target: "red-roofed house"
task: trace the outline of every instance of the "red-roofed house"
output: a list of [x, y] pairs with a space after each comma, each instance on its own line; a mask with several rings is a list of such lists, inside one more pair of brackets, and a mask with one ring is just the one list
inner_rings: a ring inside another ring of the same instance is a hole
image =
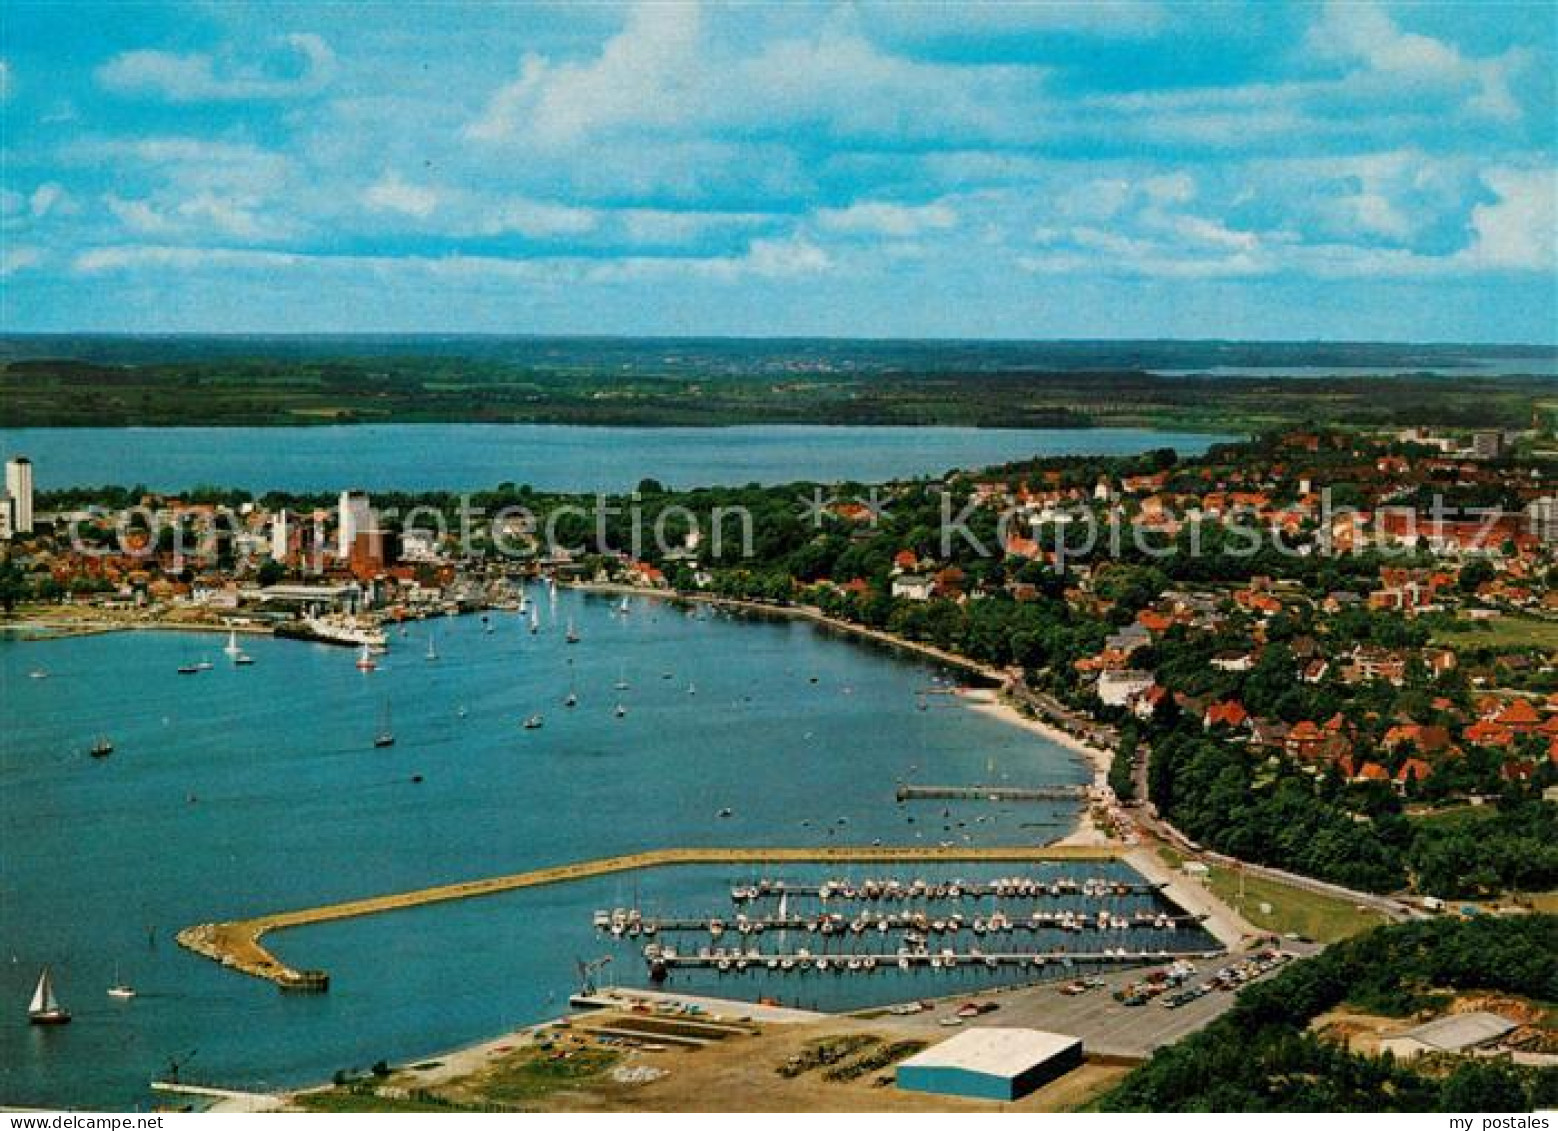
[[1204, 730], [1218, 726], [1230, 728], [1243, 727], [1249, 718], [1248, 713], [1241, 703], [1235, 700], [1230, 700], [1224, 702], [1212, 704], [1207, 709], [1203, 717]]

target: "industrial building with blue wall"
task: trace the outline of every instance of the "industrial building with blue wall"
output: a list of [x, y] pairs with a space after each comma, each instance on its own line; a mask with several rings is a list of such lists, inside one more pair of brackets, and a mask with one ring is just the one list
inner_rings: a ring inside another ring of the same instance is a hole
[[896, 1069], [896, 1085], [903, 1089], [937, 1094], [1003, 1101], [1017, 1100], [1081, 1065], [1084, 1051], [1080, 1038], [1028, 1029], [982, 1027], [966, 1030], [902, 1062]]

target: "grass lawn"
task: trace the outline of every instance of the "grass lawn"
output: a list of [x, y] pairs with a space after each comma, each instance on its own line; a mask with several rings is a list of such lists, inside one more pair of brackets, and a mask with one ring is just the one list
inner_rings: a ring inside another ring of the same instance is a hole
[[546, 1050], [527, 1048], [503, 1059], [470, 1081], [470, 1089], [486, 1099], [511, 1106], [530, 1106], [555, 1091], [598, 1081], [621, 1057], [616, 1051], [593, 1048], [579, 1048]]
[[[1360, 910], [1351, 902], [1322, 895], [1246, 874], [1243, 883], [1243, 897], [1241, 901], [1239, 875], [1233, 869], [1213, 865], [1210, 875], [1210, 886], [1214, 894], [1239, 911], [1254, 926], [1280, 934], [1296, 933], [1328, 944], [1385, 924], [1387, 919], [1377, 912]], [[1261, 910], [1263, 903], [1270, 906], [1270, 913]]]
[[342, 1088], [333, 1088], [325, 1091], [307, 1093], [295, 1097], [295, 1105], [310, 1112], [331, 1113], [449, 1113], [452, 1109], [447, 1106], [410, 1099], [399, 1099], [380, 1096], [367, 1092], [357, 1092]]
[[[1385, 924], [1387, 919], [1374, 911], [1359, 911], [1351, 902], [1321, 895], [1247, 874], [1244, 879], [1242, 901], [1238, 872], [1223, 866], [1210, 865], [1209, 885], [1213, 893], [1229, 905], [1239, 910], [1246, 920], [1256, 927], [1279, 934], [1296, 933], [1324, 943], [1334, 942]], [[1169, 847], [1159, 847], [1158, 854], [1168, 866], [1178, 872], [1186, 857]], [[1260, 910], [1263, 903], [1271, 905], [1270, 914]]]
[[1493, 647], [1498, 648], [1535, 648], [1547, 651], [1558, 651], [1558, 620], [1549, 620], [1535, 617], [1514, 615], [1498, 617], [1488, 621], [1456, 621], [1453, 627], [1437, 630], [1432, 637], [1434, 643], [1453, 648]]

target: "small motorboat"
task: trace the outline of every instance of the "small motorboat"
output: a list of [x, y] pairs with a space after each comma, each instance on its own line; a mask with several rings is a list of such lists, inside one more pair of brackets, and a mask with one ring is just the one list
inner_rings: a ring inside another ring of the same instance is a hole
[[615, 718], [623, 718], [628, 713], [625, 705], [618, 703], [615, 708], [614, 712]]
[[523, 723], [523, 729], [530, 730], [540, 729], [543, 725], [543, 716], [539, 714], [533, 714], [525, 719]]
[[100, 736], [94, 743], [89, 751], [90, 756], [96, 759], [106, 758], [114, 752], [114, 745], [110, 739], [105, 736]]
[[369, 646], [364, 644], [354, 665], [360, 670], [366, 672], [376, 670], [377, 664], [371, 653]]
[[249, 666], [255, 663], [254, 659], [246, 653], [240, 653], [232, 659], [235, 666]]

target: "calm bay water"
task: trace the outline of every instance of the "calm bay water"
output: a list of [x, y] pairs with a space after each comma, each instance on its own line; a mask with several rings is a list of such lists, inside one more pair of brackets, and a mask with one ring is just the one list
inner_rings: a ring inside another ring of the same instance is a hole
[[29, 455], [39, 488], [142, 483], [155, 490], [177, 491], [200, 485], [291, 491], [337, 490], [343, 487], [466, 490], [488, 488], [503, 482], [527, 483], [541, 490], [626, 491], [648, 476], [677, 488], [807, 480], [875, 482], [1052, 455], [1124, 455], [1163, 447], [1194, 454], [1227, 436], [1136, 429], [1018, 430], [930, 427], [749, 426], [725, 428], [629, 428], [538, 425], [427, 424], [260, 428], [37, 428], [0, 430], [0, 456]]
[[[194, 1049], [185, 1077], [241, 1084], [294, 1084], [322, 1078], [338, 1067], [421, 1056], [556, 1012], [574, 986], [573, 959], [610, 950], [590, 929], [591, 909], [634, 901], [663, 913], [729, 910], [726, 888], [751, 868], [675, 868], [283, 932], [273, 943], [286, 960], [332, 970], [332, 992], [317, 998], [289, 996], [178, 949], [172, 935], [194, 923], [666, 845], [1051, 841], [1070, 825], [1073, 805], [927, 805], [896, 805], [896, 781], [1078, 783], [1087, 775], [1072, 754], [940, 695], [916, 700], [938, 670], [789, 621], [740, 621], [639, 600], [625, 618], [600, 599], [566, 592], [534, 638], [513, 614], [494, 613], [492, 635], [472, 616], [414, 624], [373, 674], [356, 672], [350, 650], [261, 638], [247, 642], [255, 667], [229, 667], [217, 636], [145, 631], [45, 642], [0, 639], [0, 684], [6, 711], [0, 756], [0, 1101], [123, 1107], [150, 1102], [144, 1085]], [[868, 988], [849, 977], [765, 990], [825, 1007], [905, 994], [881, 973]], [[57, 1031], [28, 1027], [24, 1005], [42, 964], [49, 963], [76, 1022]], [[399, 743], [384, 751], [370, 745], [387, 704]], [[643, 976], [632, 950], [618, 948], [613, 970], [625, 981]], [[117, 973], [142, 992], [128, 1004], [104, 996]], [[85, 753], [96, 734], [112, 735], [118, 750], [100, 763]], [[175, 667], [206, 655], [216, 666], [197, 676], [176, 675]], [[557, 625], [572, 615], [585, 639], [568, 648]], [[758, 992], [755, 979], [713, 987], [726, 994]], [[423, 659], [427, 633], [436, 632], [440, 660]], [[519, 720], [540, 710], [546, 727], [525, 732]], [[581, 703], [561, 706], [571, 684]]]

